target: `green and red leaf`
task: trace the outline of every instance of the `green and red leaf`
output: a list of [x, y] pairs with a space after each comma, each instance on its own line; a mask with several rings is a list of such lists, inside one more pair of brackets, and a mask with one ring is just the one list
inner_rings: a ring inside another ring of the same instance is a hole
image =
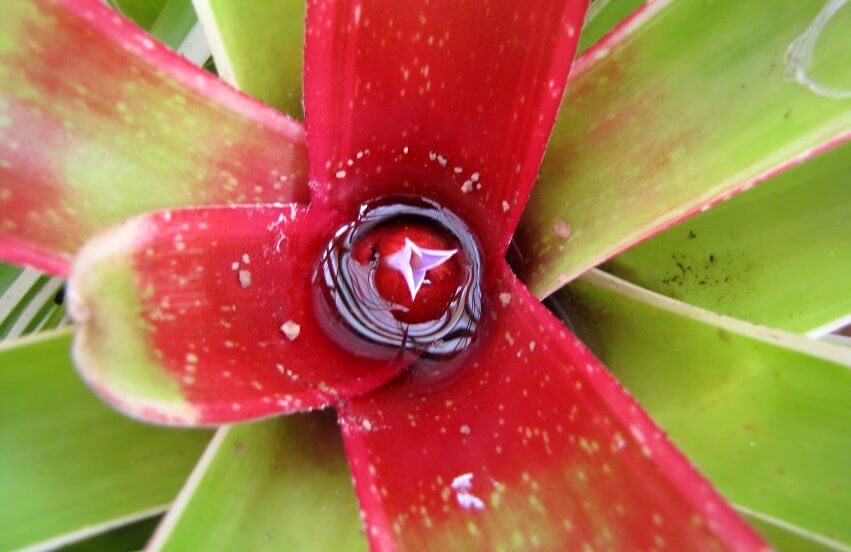
[[140, 216], [91, 240], [75, 261], [68, 293], [69, 307], [78, 327], [73, 355], [83, 376], [102, 396], [124, 413], [154, 422], [195, 425], [225, 423], [323, 407], [374, 388], [395, 376], [400, 368], [396, 363], [356, 358], [335, 344], [323, 331], [313, 309], [313, 280], [315, 264], [332, 232], [341, 224], [338, 216], [300, 205], [218, 207], [158, 212]]
[[[523, 278], [538, 296], [546, 296], [581, 273], [634, 244], [851, 137], [851, 103], [815, 91], [801, 78], [789, 73], [799, 67], [795, 40], [804, 35], [819, 41], [813, 71], [839, 81], [851, 79], [851, 66], [843, 61], [848, 55], [847, 37], [841, 24], [816, 26], [822, 3], [768, 0], [717, 3], [706, 0], [662, 1], [647, 3], [581, 56], [573, 68], [562, 109], [536, 186], [517, 236], [523, 259]], [[836, 17], [845, 19], [851, 11], [846, 9]]]
[[535, 179], [560, 101], [586, 7], [586, 0], [537, 0], [528, 5], [506, 0], [487, 3], [440, 0], [428, 3], [399, 1], [310, 0], [307, 12], [305, 83], [306, 126], [310, 137], [310, 171], [314, 202], [348, 209], [362, 201], [386, 194], [418, 194], [445, 204], [470, 224], [495, 258], [505, 251]]
[[500, 545], [544, 549], [645, 549], [665, 546], [681, 550], [760, 549], [761, 541], [727, 506], [593, 356], [505, 268], [502, 281], [491, 293], [493, 315], [462, 370], [435, 380], [410, 371], [408, 376], [364, 397], [355, 398], [341, 408], [341, 424], [370, 543], [375, 550], [462, 549], [497, 549]]
[[784, 530], [796, 532], [815, 545], [823, 542], [838, 550], [851, 543], [847, 512], [851, 510], [851, 495], [842, 492], [851, 462], [851, 442], [847, 439], [851, 422], [851, 349], [722, 316], [648, 291], [595, 269], [569, 286], [556, 297], [564, 305], [579, 336], [586, 342], [670, 435], [672, 439], [734, 505]]
[[71, 258], [86, 239], [98, 230], [138, 213], [161, 208], [188, 205], [295, 201], [306, 200], [306, 153], [303, 128], [296, 122], [239, 93], [172, 52], [97, 0], [68, 2], [15, 2], [6, 7], [0, 23], [0, 256], [9, 261], [31, 265], [64, 276]]

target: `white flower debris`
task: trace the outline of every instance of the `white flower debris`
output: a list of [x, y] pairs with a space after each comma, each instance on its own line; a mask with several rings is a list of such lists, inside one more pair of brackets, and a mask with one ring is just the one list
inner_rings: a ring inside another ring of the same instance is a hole
[[239, 282], [242, 288], [247, 288], [251, 285], [252, 281], [252, 276], [250, 270], [243, 269], [238, 271]]
[[242, 262], [247, 265], [248, 264], [250, 264], [250, 258], [248, 254], [246, 253], [245, 252], [242, 256]]
[[502, 208], [503, 212], [505, 212], [509, 211], [510, 207], [510, 204], [506, 201], [502, 201]]
[[507, 292], [504, 292], [499, 294], [499, 300], [501, 304], [503, 307], [507, 307], [510, 305], [512, 296], [511, 295], [511, 294]]
[[485, 506], [483, 501], [474, 495], [470, 494], [466, 492], [457, 492], [456, 495], [456, 499], [459, 505], [466, 509], [473, 508], [477, 510], [483, 510]]
[[344, 170], [338, 170], [335, 174], [336, 178], [340, 179], [345, 178], [346, 175], [346, 171]]
[[301, 330], [300, 325], [291, 320], [289, 320], [282, 324], [280, 328], [283, 334], [291, 341], [295, 340], [299, 335]]
[[468, 179], [463, 183], [461, 187], [461, 191], [464, 193], [468, 193], [472, 191], [473, 189], [473, 183], [472, 181]]
[[455, 477], [450, 485], [453, 490], [468, 490], [472, 488], [472, 483], [473, 473], [466, 473]]
[[467, 425], [462, 425], [460, 428], [460, 432], [464, 435], [469, 435], [471, 432], [471, 430], [469, 426]]
[[450, 487], [456, 492], [456, 499], [459, 505], [465, 509], [470, 509], [483, 510], [485, 506], [483, 501], [471, 493], [473, 473], [465, 473], [454, 478]]

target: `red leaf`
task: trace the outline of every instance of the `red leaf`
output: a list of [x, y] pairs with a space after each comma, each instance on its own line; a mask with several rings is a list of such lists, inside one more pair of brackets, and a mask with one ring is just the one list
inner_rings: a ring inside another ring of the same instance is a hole
[[69, 261], [87, 238], [97, 231], [133, 215], [161, 208], [193, 205], [297, 201], [306, 200], [306, 151], [303, 128], [296, 122], [243, 95], [171, 51], [97, 0], [55, 2], [41, 1], [5, 4], [0, 24], [0, 43], [14, 44], [13, 48], [0, 48], [0, 257], [8, 261], [31, 264], [57, 274], [66, 274]]
[[348, 397], [373, 389], [398, 374], [398, 366], [355, 358], [331, 342], [315, 320], [311, 287], [314, 264], [331, 231], [341, 222], [333, 215], [307, 206], [243, 206], [165, 211], [141, 216], [90, 241], [74, 264], [69, 293], [71, 310], [79, 325], [74, 355], [85, 379], [121, 411], [151, 421], [191, 425], [223, 423], [326, 406]]
[[313, 0], [308, 3], [306, 39], [305, 102], [313, 201], [349, 209], [363, 200], [384, 194], [414, 193], [429, 197], [450, 207], [470, 224], [495, 257], [505, 251], [535, 178], [563, 91], [586, 6], [585, 0], [536, 0], [531, 3], [503, 0], [485, 3], [439, 0], [426, 3], [405, 1]]
[[492, 320], [466, 371], [446, 386], [429, 388], [412, 376], [351, 402], [341, 411], [341, 422], [370, 541], [374, 549], [490, 549], [511, 543], [523, 548], [540, 547], [547, 550], [581, 549], [586, 544], [596, 549], [638, 550], [666, 546], [674, 550], [759, 549], [764, 544], [705, 482], [597, 360], [504, 268], [504, 281], [491, 291]]

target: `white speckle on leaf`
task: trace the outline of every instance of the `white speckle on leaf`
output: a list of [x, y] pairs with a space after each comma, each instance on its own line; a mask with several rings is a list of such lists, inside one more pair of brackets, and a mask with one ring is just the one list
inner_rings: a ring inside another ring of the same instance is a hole
[[468, 193], [472, 191], [473, 189], [473, 185], [472, 181], [468, 179], [463, 183], [461, 187], [461, 191], [464, 193]]
[[478, 172], [474, 172], [470, 177], [470, 179], [474, 182], [478, 182], [480, 178], [480, 174]]
[[291, 320], [289, 320], [282, 324], [280, 328], [283, 334], [291, 341], [295, 340], [299, 335], [301, 330], [300, 325]]
[[557, 236], [564, 239], [569, 239], [571, 232], [571, 226], [567, 223], [561, 220], [556, 222], [553, 226], [553, 233]]
[[248, 254], [246, 253], [245, 252], [242, 256], [242, 262], [245, 264], [250, 264], [250, 258]]
[[469, 435], [471, 432], [471, 430], [469, 426], [467, 425], [462, 425], [460, 428], [460, 433], [464, 435]]
[[501, 304], [503, 307], [507, 307], [510, 305], [512, 296], [511, 295], [511, 294], [507, 292], [504, 292], [499, 294], [499, 300]]
[[243, 269], [238, 271], [239, 282], [242, 288], [247, 288], [252, 284], [252, 280], [251, 271]]
[[340, 179], [345, 178], [346, 175], [346, 171], [344, 170], [338, 170], [335, 174], [336, 178]]
[[502, 208], [503, 212], [505, 212], [509, 211], [510, 207], [510, 204], [506, 201], [502, 201]]

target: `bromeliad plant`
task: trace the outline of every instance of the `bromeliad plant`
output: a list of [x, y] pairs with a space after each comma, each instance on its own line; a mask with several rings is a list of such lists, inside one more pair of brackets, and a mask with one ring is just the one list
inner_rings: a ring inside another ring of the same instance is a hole
[[[183, 426], [220, 425], [328, 407], [336, 407], [369, 544], [376, 549], [762, 549], [765, 543], [698, 474], [583, 344], [518, 279], [504, 258], [537, 174], [569, 74], [587, 5], [580, 0], [407, 3], [318, 0], [308, 3], [305, 34], [304, 127], [191, 65], [96, 0], [13, 3], [0, 23], [0, 177], [0, 249], [5, 259], [70, 277], [68, 297], [76, 325], [74, 360], [87, 383], [119, 411], [144, 421]], [[646, 37], [691, 25], [704, 7], [699, 1], [650, 2], [584, 54], [572, 69], [568, 95], [535, 196], [517, 238], [517, 268], [540, 297], [645, 237], [799, 162], [848, 140], [851, 108], [814, 88], [813, 52], [800, 46], [818, 37], [832, 16], [792, 3], [774, 9], [777, 38], [742, 59], [744, 65], [787, 55], [800, 72], [773, 96], [742, 91], [728, 111], [700, 124], [699, 79], [668, 88], [642, 77], [661, 45], [641, 46]], [[670, 127], [649, 124], [660, 105], [681, 107]], [[645, 293], [595, 272], [601, 287]], [[162, 547], [177, 521], [170, 516], [153, 544]], [[797, 122], [769, 135], [774, 113]], [[632, 138], [636, 149], [608, 157]], [[674, 60], [698, 68], [712, 59]], [[732, 26], [739, 17], [733, 4], [725, 6]], [[776, 48], [791, 33], [802, 41]], [[749, 125], [724, 124], [748, 117]]]

